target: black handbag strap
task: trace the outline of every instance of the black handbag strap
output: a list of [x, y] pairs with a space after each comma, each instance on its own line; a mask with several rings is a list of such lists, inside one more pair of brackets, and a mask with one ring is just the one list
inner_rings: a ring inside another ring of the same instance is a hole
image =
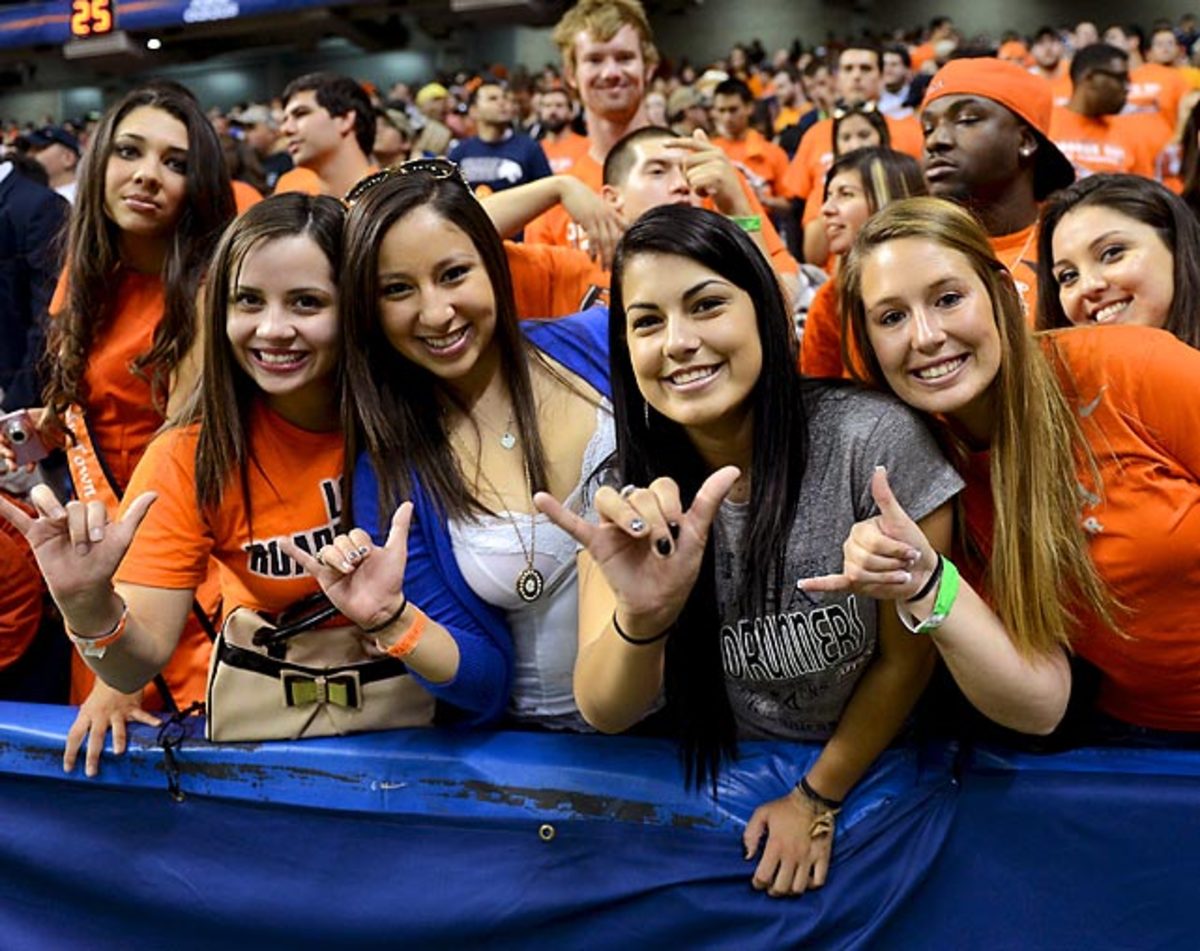
[[251, 640], [255, 646], [269, 648], [286, 643], [290, 638], [318, 627], [327, 621], [339, 615], [339, 609], [329, 602], [323, 592], [318, 592], [289, 607], [279, 614], [279, 626], [272, 628], [264, 627], [255, 632]]

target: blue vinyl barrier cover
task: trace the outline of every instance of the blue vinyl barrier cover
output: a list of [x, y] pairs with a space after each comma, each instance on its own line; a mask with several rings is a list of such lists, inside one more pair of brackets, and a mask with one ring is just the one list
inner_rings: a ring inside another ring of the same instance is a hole
[[747, 743], [741, 763], [724, 777], [718, 797], [685, 791], [674, 747], [666, 741], [615, 737], [415, 730], [293, 743], [214, 745], [190, 737], [175, 751], [182, 802], [168, 795], [168, 770], [154, 730], [134, 726], [131, 752], [119, 760], [106, 755], [98, 780], [61, 773], [61, 747], [74, 713], [66, 708], [0, 702], [0, 945], [7, 949], [83, 948], [344, 947], [631, 949], [644, 948], [1196, 948], [1200, 925], [1200, 752], [1091, 748], [1046, 757], [945, 745], [889, 750], [854, 793], [842, 815], [827, 887], [798, 899], [775, 900], [752, 890], [739, 839], [754, 806], [784, 794], [818, 752], [813, 746]]

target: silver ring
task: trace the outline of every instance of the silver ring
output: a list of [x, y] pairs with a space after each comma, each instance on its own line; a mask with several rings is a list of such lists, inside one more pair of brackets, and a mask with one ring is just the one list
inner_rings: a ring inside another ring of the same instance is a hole
[[632, 484], [627, 484], [620, 489], [619, 493], [620, 499], [627, 500], [638, 488]]
[[324, 561], [323, 554], [323, 548], [316, 556], [316, 560], [321, 566], [326, 568], [331, 567]]

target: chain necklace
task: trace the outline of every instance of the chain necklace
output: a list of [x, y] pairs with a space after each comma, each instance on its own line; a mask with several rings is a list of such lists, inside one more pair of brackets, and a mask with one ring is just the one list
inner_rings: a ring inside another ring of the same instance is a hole
[[[536, 548], [536, 528], [537, 514], [535, 506], [530, 515], [531, 530], [529, 548], [525, 545], [516, 514], [504, 509], [501, 515], [512, 525], [526, 563], [515, 580], [514, 588], [518, 596], [526, 603], [536, 602], [542, 595], [545, 583], [543, 574], [534, 566], [534, 559]], [[478, 473], [490, 490], [497, 501], [503, 504], [503, 499], [494, 484], [480, 468]], [[526, 469], [526, 483], [532, 505], [532, 490]]]

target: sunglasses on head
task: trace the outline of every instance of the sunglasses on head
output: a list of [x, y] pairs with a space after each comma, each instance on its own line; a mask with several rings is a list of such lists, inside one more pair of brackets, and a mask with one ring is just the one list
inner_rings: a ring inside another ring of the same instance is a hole
[[390, 166], [364, 177], [349, 190], [342, 201], [349, 209], [374, 187], [396, 176], [419, 175], [426, 175], [436, 180], [447, 180], [456, 179], [470, 191], [470, 185], [457, 164], [445, 158], [436, 157], [412, 159]]

